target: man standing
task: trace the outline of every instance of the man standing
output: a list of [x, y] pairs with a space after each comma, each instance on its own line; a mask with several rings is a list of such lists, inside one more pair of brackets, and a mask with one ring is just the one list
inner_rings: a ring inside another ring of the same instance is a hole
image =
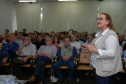
[[76, 48], [78, 53], [79, 53], [81, 46], [80, 42], [77, 42], [76, 40], [76, 36], [77, 35], [73, 34], [71, 36], [71, 41], [70, 45], [75, 47]]

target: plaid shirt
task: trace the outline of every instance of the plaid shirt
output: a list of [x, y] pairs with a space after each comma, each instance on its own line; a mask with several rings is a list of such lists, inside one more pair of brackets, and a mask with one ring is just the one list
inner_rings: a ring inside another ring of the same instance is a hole
[[19, 46], [17, 43], [13, 42], [11, 46], [9, 43], [9, 42], [5, 44], [4, 45], [1, 51], [0, 52], [4, 54], [8, 57], [10, 57], [8, 51], [9, 50], [11, 49], [12, 50], [15, 52], [18, 50]]

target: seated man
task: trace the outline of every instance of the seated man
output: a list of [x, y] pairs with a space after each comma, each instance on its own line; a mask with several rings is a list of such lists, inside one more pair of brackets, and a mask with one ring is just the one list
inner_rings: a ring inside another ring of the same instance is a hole
[[20, 66], [21, 64], [30, 63], [30, 59], [34, 56], [35, 56], [36, 52], [36, 46], [35, 45], [30, 43], [31, 41], [30, 37], [29, 36], [25, 36], [23, 40], [23, 43], [18, 50], [17, 53], [13, 52], [14, 51], [9, 51], [9, 53], [14, 59], [13, 58], [14, 66], [14, 71], [13, 69], [14, 73], [14, 77], [15, 75], [17, 79], [19, 78]]
[[22, 32], [19, 32], [18, 35], [18, 39], [15, 39], [15, 41], [20, 47], [22, 45], [24, 36], [23, 36]]
[[34, 82], [36, 78], [36, 76], [39, 76], [40, 77], [40, 81], [39, 84], [43, 84], [44, 80], [44, 75], [45, 65], [51, 64], [52, 62], [52, 60], [56, 55], [57, 50], [55, 46], [51, 46], [52, 42], [52, 38], [50, 37], [46, 37], [45, 42], [46, 40], [46, 45], [42, 45], [39, 49], [37, 55], [38, 56], [36, 65], [35, 70], [32, 77], [29, 79], [29, 82]]
[[32, 36], [31, 41], [33, 44], [37, 41], [36, 36], [33, 32]]
[[14, 42], [15, 36], [13, 34], [9, 34], [8, 38], [9, 42], [5, 44], [4, 45], [1, 51], [0, 52], [0, 69], [2, 64], [2, 63], [6, 63], [9, 58], [11, 58], [8, 52], [8, 50], [13, 50], [11, 51], [16, 52], [18, 50], [19, 46], [18, 44]]
[[76, 36], [77, 35], [73, 34], [71, 36], [71, 41], [70, 45], [75, 47], [76, 48], [78, 53], [79, 53], [81, 46], [80, 42], [77, 42], [76, 40]]
[[[86, 42], [83, 44], [89, 45], [90, 42], [91, 44], [94, 38], [95, 38], [93, 34], [89, 34], [87, 38], [87, 42]], [[81, 49], [82, 51], [86, 51], [87, 52], [89, 50], [85, 50]]]
[[37, 51], [39, 49], [41, 45], [45, 45], [46, 44], [42, 41], [42, 37], [39, 33], [39, 35], [37, 35], [37, 40], [34, 44], [36, 45]]
[[65, 45], [60, 48], [59, 49], [57, 52], [57, 56], [61, 59], [57, 61], [54, 65], [54, 70], [55, 70], [58, 77], [58, 79], [57, 84], [60, 84], [62, 81], [63, 77], [60, 70], [60, 67], [64, 65], [69, 67], [69, 71], [68, 82], [70, 84], [72, 84], [72, 80], [71, 82], [74, 71], [74, 67], [75, 68], [73, 59], [76, 57], [78, 57], [77, 51], [76, 48], [70, 45], [70, 38], [69, 37], [65, 37], [64, 39], [64, 43]]

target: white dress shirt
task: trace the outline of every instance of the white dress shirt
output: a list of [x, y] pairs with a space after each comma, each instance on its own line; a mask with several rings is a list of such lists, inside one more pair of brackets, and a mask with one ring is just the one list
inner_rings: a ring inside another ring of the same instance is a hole
[[23, 47], [20, 55], [22, 56], [26, 56], [31, 55], [35, 56], [36, 52], [36, 46], [35, 45], [30, 43], [28, 46], [25, 46]]
[[76, 42], [71, 42], [70, 45], [75, 47], [76, 48], [78, 53], [79, 53], [81, 46], [80, 42], [74, 41]]
[[[111, 58], [115, 56], [115, 54], [117, 46], [118, 40], [115, 36], [111, 34], [111, 35], [108, 36], [105, 41], [105, 46], [106, 50], [104, 50], [98, 49], [98, 53], [92, 53], [91, 60], [91, 64], [95, 69], [96, 67], [96, 58]], [[96, 37], [93, 41], [94, 46], [97, 44], [100, 39], [101, 37], [102, 39], [102, 36], [106, 34], [109, 29], [108, 27], [101, 35], [100, 34], [99, 36], [100, 32], [96, 34]]]
[[[41, 45], [41, 47], [39, 49], [37, 54], [42, 53], [49, 53], [54, 55], [55, 56], [56, 56], [57, 50], [56, 46], [51, 45], [49, 46], [45, 45]], [[51, 59], [53, 58], [49, 56]]]

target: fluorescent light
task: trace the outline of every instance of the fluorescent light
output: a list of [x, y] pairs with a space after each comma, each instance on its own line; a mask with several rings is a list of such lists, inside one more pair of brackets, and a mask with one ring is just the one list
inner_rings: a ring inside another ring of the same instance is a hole
[[19, 0], [19, 2], [36, 2], [36, 0]]
[[60, 1], [79, 1], [77, 0], [57, 0]]

